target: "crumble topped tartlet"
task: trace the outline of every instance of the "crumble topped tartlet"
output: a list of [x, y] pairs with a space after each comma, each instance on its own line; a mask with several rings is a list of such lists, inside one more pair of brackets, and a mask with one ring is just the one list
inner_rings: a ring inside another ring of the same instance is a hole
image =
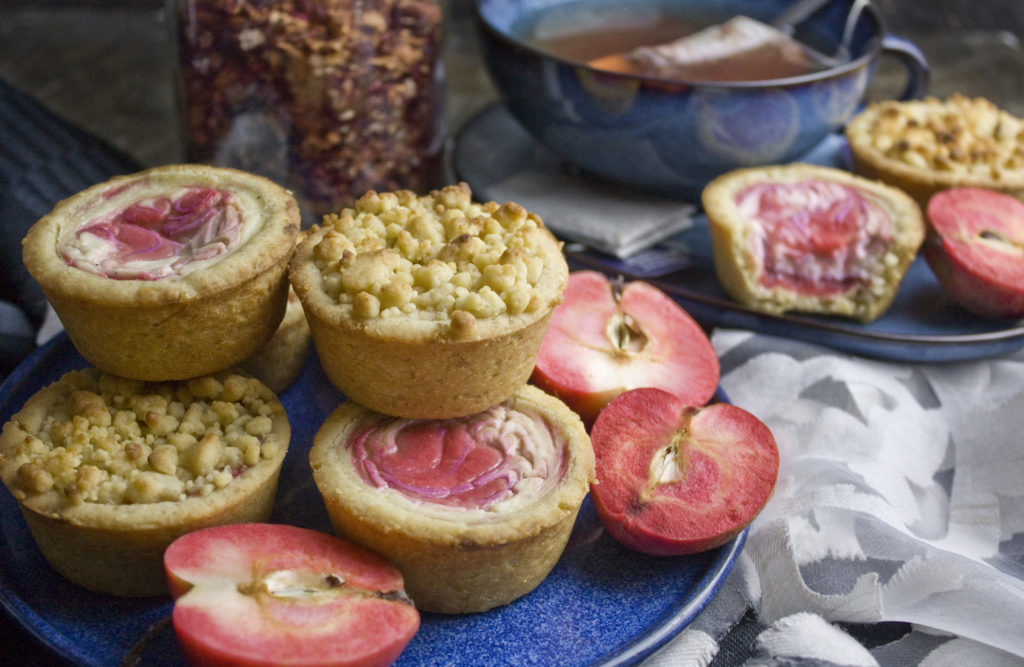
[[336, 532], [385, 556], [401, 570], [409, 593], [419, 609], [444, 613], [469, 613], [505, 604], [531, 591], [548, 575], [564, 550], [580, 506], [594, 477], [594, 454], [582, 420], [562, 402], [533, 386], [524, 384], [507, 400], [477, 414], [445, 420], [421, 420], [390, 417], [347, 400], [335, 410], [318, 431], [309, 456], [314, 478]]
[[119, 376], [147, 380], [181, 380], [223, 370], [253, 354], [272, 336], [284, 312], [288, 286], [286, 272], [299, 229], [299, 207], [289, 192], [264, 178], [236, 170], [198, 165], [169, 165], [111, 179], [69, 197], [33, 225], [23, 241], [23, 257], [27, 270], [37, 280], [76, 348], [92, 365]]
[[239, 364], [237, 368], [259, 379], [276, 393], [281, 394], [296, 381], [308, 356], [311, 343], [311, 334], [300, 302], [293, 289], [289, 289], [286, 310], [279, 326], [271, 338], [256, 354]]
[[383, 413], [412, 418], [444, 418], [475, 413], [502, 401], [529, 378], [554, 306], [560, 303], [569, 271], [559, 243], [539, 218], [516, 203], [474, 203], [468, 185], [458, 183], [419, 197], [411, 191], [365, 193], [352, 207], [326, 217], [299, 245], [290, 267], [290, 281], [303, 304], [320, 360], [330, 380], [350, 399]]
[[866, 323], [877, 318], [889, 308], [901, 282], [924, 239], [925, 229], [922, 211], [910, 197], [898, 189], [833, 168], [804, 164], [739, 169], [716, 178], [703, 190], [702, 199], [708, 217], [715, 269], [720, 285], [732, 299], [755, 310], [775, 314], [792, 311], [849, 317]]
[[203, 526], [269, 519], [281, 466], [289, 444], [291, 425], [277, 396], [257, 380], [229, 372], [177, 382], [150, 383], [125, 379], [90, 368], [71, 372], [33, 395], [0, 431], [0, 477], [17, 500], [28, 525], [44, 556], [59, 573], [85, 588], [129, 597], [167, 593], [162, 565], [162, 551], [175, 537]]
[[902, 189], [915, 198], [922, 210], [926, 209], [930, 197], [938, 191], [958, 187], [976, 187], [1004, 192], [1020, 198], [1024, 196], [1024, 121], [1001, 109], [985, 98], [971, 98], [958, 94], [944, 100], [931, 97], [921, 100], [877, 102], [871, 105], [852, 119], [845, 131], [851, 150], [855, 171], [865, 177], [881, 180]]

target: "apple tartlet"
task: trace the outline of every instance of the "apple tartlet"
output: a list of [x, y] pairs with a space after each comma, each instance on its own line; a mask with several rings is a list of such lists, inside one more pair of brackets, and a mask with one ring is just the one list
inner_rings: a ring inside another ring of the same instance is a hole
[[293, 289], [289, 289], [285, 313], [277, 329], [269, 341], [254, 355], [240, 364], [239, 369], [257, 378], [277, 394], [284, 392], [298, 377], [308, 355], [311, 343], [311, 333], [300, 302]]
[[737, 302], [757, 311], [776, 314], [792, 311], [846, 317], [868, 323], [888, 310], [908, 269], [924, 240], [925, 228], [922, 211], [908, 195], [898, 189], [833, 168], [804, 164], [739, 169], [718, 177], [706, 187], [701, 197], [709, 222], [716, 275], [724, 291]]
[[176, 382], [146, 382], [121, 378], [91, 368], [72, 372], [34, 394], [0, 431], [0, 477], [17, 501], [28, 526], [45, 559], [64, 577], [90, 590], [134, 597], [168, 593], [162, 562], [163, 550], [179, 535], [207, 526], [269, 519], [280, 471], [290, 440], [290, 425], [281, 402], [257, 380], [229, 372]]
[[956, 94], [945, 100], [930, 97], [923, 100], [877, 102], [852, 118], [845, 131], [850, 147], [855, 171], [868, 178], [877, 179], [905, 190], [925, 210], [931, 196], [939, 191], [957, 187], [973, 187], [993, 190], [1024, 198], [1024, 121], [1003, 110], [985, 98], [970, 98]]
[[351, 400], [383, 413], [410, 418], [444, 418], [474, 414], [506, 399], [530, 376], [554, 307], [561, 301], [569, 272], [560, 244], [539, 218], [516, 203], [474, 203], [468, 186], [459, 183], [420, 197], [409, 191], [364, 194], [352, 207], [325, 217], [298, 246], [290, 268], [290, 282], [302, 301], [319, 358], [330, 381]]
[[533, 590], [551, 571], [564, 550], [579, 509], [594, 476], [594, 453], [581, 419], [560, 400], [526, 384], [509, 399], [478, 414], [448, 420], [413, 420], [384, 415], [349, 401], [337, 408], [319, 429], [309, 456], [313, 475], [337, 534], [362, 544], [393, 562], [403, 574], [408, 592], [419, 609], [443, 613], [470, 613], [506, 604]]
[[284, 314], [288, 288], [287, 267], [299, 229], [299, 207], [289, 192], [264, 178], [236, 170], [198, 165], [170, 165], [115, 178], [89, 188], [61, 202], [31, 228], [23, 241], [23, 257], [27, 270], [37, 280], [77, 350], [94, 366], [118, 376], [153, 381], [187, 379], [226, 369], [254, 354], [272, 336]]

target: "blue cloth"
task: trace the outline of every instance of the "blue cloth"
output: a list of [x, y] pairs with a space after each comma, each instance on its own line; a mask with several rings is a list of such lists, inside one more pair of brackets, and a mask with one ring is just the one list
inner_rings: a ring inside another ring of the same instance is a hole
[[40, 288], [24, 267], [21, 257], [21, 241], [31, 226], [60, 200], [115, 175], [137, 171], [140, 167], [133, 159], [53, 113], [33, 98], [0, 79], [0, 376], [4, 378], [34, 349], [35, 332], [42, 323], [46, 312], [46, 301]]

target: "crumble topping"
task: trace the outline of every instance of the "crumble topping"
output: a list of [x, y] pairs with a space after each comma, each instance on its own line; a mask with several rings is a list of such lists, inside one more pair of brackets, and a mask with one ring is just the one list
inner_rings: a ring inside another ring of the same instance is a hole
[[[286, 444], [272, 437], [273, 419], [284, 418], [283, 408], [272, 392], [257, 380], [235, 374], [208, 376], [181, 382], [148, 383], [120, 378], [91, 369], [67, 373], [60, 382], [61, 394], [52, 401], [36, 427], [29, 423], [38, 419], [31, 414], [16, 415], [4, 426], [0, 461], [11, 491], [20, 499], [39, 494], [55, 494], [64, 503], [132, 504], [182, 500], [215, 492], [264, 459], [275, 458]], [[9, 471], [14, 471], [13, 484], [7, 479]]]
[[342, 305], [350, 306], [354, 317], [363, 319], [411, 316], [428, 320], [451, 320], [453, 327], [471, 328], [476, 319], [531, 312], [543, 305], [536, 296], [551, 238], [539, 217], [515, 203], [473, 203], [469, 187], [462, 182], [420, 197], [409, 191], [364, 194], [352, 207], [323, 218], [324, 234], [314, 251], [314, 260], [322, 276], [324, 291]]
[[999, 108], [987, 99], [966, 97], [957, 93], [946, 101], [932, 97], [915, 101], [887, 101], [879, 103], [873, 126], [868, 132], [870, 145], [889, 158], [917, 168], [947, 172], [975, 174], [1000, 179], [1004, 173], [1024, 170], [1024, 121]]

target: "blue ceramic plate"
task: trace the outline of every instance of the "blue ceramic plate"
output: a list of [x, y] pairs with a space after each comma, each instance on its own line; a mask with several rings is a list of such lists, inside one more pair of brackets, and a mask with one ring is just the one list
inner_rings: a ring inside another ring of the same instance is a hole
[[[423, 614], [421, 629], [398, 660], [398, 665], [481, 665], [485, 664], [588, 665], [627, 665], [640, 661], [689, 624], [716, 593], [742, 547], [745, 533], [723, 547], [700, 555], [676, 558], [651, 558], [626, 550], [606, 535], [588, 500], [584, 505], [564, 555], [550, 576], [535, 591], [506, 606], [484, 613], [461, 616]], [[67, 582], [50, 568], [38, 550], [11, 494], [0, 489], [0, 604], [42, 642], [66, 659], [82, 665], [112, 665], [138, 660], [145, 665], [175, 665], [184, 661], [169, 622], [170, 597], [127, 599], [92, 593]], [[308, 468], [307, 455], [314, 433], [341, 397], [324, 376], [315, 355], [311, 354], [298, 381], [281, 395], [293, 428], [291, 447], [283, 468], [273, 520], [331, 532], [329, 522]], [[86, 365], [63, 333], [24, 361], [0, 388], [0, 423], [7, 421], [34, 392], [69, 371]]]
[[[737, 328], [822, 344], [851, 353], [892, 360], [919, 362], [959, 361], [1006, 354], [1024, 346], [1024, 320], [984, 320], [958, 307], [944, 292], [922, 257], [913, 262], [889, 311], [867, 325], [845, 319], [796, 314], [772, 315], [760, 313], [733, 302], [721, 289], [715, 276], [707, 221], [698, 215], [690, 228], [625, 261], [571, 244], [565, 248], [572, 268], [592, 268], [634, 279], [649, 280], [673, 296], [693, 317], [707, 326]], [[565, 175], [565, 163], [538, 144], [502, 105], [492, 105], [470, 120], [459, 135], [451, 160], [458, 178], [467, 181], [477, 198], [503, 201], [501, 182], [522, 171]], [[849, 168], [848, 148], [840, 135], [832, 136], [805, 156], [802, 161], [840, 168]], [[579, 179], [591, 177], [577, 173]]]

